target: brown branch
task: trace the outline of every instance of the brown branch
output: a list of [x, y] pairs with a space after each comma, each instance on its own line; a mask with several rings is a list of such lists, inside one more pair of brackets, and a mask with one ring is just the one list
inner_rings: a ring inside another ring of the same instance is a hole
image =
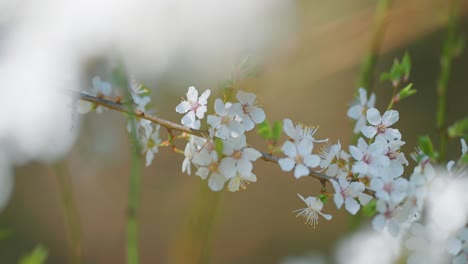
[[[101, 106], [118, 111], [123, 113], [128, 114], [134, 115], [147, 120], [151, 121], [164, 127], [169, 130], [174, 130], [191, 134], [196, 136], [205, 137], [209, 136], [208, 131], [198, 130], [189, 128], [173, 122], [166, 120], [162, 118], [150, 115], [138, 110], [132, 112], [127, 109], [120, 101], [113, 101], [103, 97], [99, 98], [82, 92], [74, 91], [69, 92], [81, 100], [93, 103], [97, 105]], [[327, 175], [315, 171], [311, 171], [310, 176], [317, 179], [321, 181], [336, 181], [336, 179]], [[261, 152], [262, 155], [261, 160], [272, 162], [278, 164], [279, 158], [267, 153]], [[363, 192], [375, 198], [375, 191], [366, 188]]]

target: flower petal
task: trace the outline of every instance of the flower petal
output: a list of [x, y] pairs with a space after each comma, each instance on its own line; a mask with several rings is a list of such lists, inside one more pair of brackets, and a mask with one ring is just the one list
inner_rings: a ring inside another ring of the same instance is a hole
[[380, 124], [381, 122], [381, 118], [380, 113], [377, 109], [373, 108], [371, 108], [367, 110], [367, 114], [366, 116], [369, 123], [375, 126]]

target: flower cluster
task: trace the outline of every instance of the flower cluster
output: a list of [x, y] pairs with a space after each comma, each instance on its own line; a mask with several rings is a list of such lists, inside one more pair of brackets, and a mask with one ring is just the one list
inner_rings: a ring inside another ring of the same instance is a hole
[[[253, 129], [255, 125], [265, 121], [265, 112], [255, 104], [256, 95], [239, 90], [236, 96], [238, 102], [224, 102], [220, 98], [216, 99], [214, 106], [215, 114], [208, 116], [207, 121], [209, 128], [209, 138], [204, 138], [192, 135], [184, 150], [185, 158], [182, 165], [182, 171], [191, 174], [192, 165], [198, 169], [195, 174], [204, 179], [208, 179], [208, 186], [214, 191], [220, 191], [228, 181], [228, 190], [234, 192], [241, 188], [245, 189], [247, 183], [256, 182], [256, 175], [252, 172], [253, 168], [252, 163], [262, 156], [259, 151], [247, 145], [245, 132]], [[190, 87], [187, 96], [187, 100], [179, 104], [176, 108], [177, 113], [187, 113], [181, 121], [184, 126], [199, 129], [205, 113], [207, 110], [206, 106], [210, 92], [206, 91], [198, 98], [198, 92], [195, 87]]]

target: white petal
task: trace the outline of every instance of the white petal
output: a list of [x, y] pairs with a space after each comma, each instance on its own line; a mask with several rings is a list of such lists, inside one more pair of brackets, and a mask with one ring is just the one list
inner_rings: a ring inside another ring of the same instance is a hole
[[236, 170], [235, 161], [230, 157], [226, 157], [221, 160], [219, 167], [220, 172], [228, 179], [234, 177], [236, 174]]
[[243, 176], [246, 175], [250, 175], [252, 171], [253, 167], [252, 163], [246, 159], [239, 159], [237, 163], [237, 169], [239, 173]]
[[334, 195], [334, 201], [337, 208], [340, 209], [342, 207], [343, 203], [344, 202], [343, 197], [340, 192], [336, 192]]
[[394, 237], [398, 236], [400, 227], [397, 221], [393, 219], [391, 219], [388, 221], [387, 228], [390, 234]]
[[299, 142], [297, 149], [298, 149], [298, 153], [304, 156], [307, 155], [311, 154], [311, 153], [313, 149], [313, 142], [310, 140], [305, 138]]
[[242, 178], [248, 181], [252, 182], [256, 182], [257, 180], [257, 178], [255, 174], [251, 173], [250, 174], [246, 176], [242, 175]]
[[265, 120], [266, 116], [264, 111], [263, 109], [259, 107], [255, 107], [251, 112], [250, 115], [253, 121], [257, 124], [261, 123]]
[[366, 120], [364, 116], [361, 116], [357, 121], [354, 128], [353, 133], [356, 134], [360, 133], [361, 129], [365, 124], [366, 126]]
[[307, 176], [310, 172], [308, 168], [302, 164], [297, 164], [294, 173], [294, 175], [297, 179], [303, 176]]
[[296, 135], [296, 131], [294, 126], [291, 120], [289, 119], [284, 119], [283, 122], [283, 131], [291, 138], [295, 139]]
[[398, 121], [399, 119], [399, 115], [398, 111], [394, 110], [390, 110], [385, 112], [382, 118], [382, 124], [388, 127], [392, 125]]
[[201, 105], [205, 105], [207, 104], [207, 100], [211, 93], [212, 92], [208, 89], [204, 91], [200, 96], [198, 100], [198, 103]]
[[244, 115], [243, 114], [242, 123], [244, 127], [245, 131], [249, 131], [253, 129], [255, 127], [255, 123], [254, 123], [249, 115]]
[[359, 211], [360, 207], [359, 203], [353, 198], [351, 197], [347, 197], [345, 201], [345, 207], [347, 211], [354, 215]]
[[239, 90], [236, 95], [236, 98], [243, 104], [253, 105], [255, 101], [256, 97], [256, 95], [252, 93], [244, 92], [246, 91]]
[[373, 108], [371, 108], [367, 110], [367, 114], [366, 116], [369, 123], [375, 126], [375, 125], [379, 125], [381, 122], [381, 118], [380, 113], [377, 109]]
[[231, 133], [230, 129], [226, 126], [224, 125], [220, 125], [222, 126], [219, 126], [215, 134], [215, 136], [222, 139], [226, 139], [230, 137]]
[[361, 118], [363, 108], [362, 107], [361, 105], [355, 105], [350, 107], [347, 113], [347, 116], [355, 120], [358, 120], [360, 116]]
[[217, 116], [211, 115], [210, 114], [207, 118], [207, 122], [212, 128], [216, 128], [220, 125], [221, 121], [221, 118]]
[[220, 191], [224, 186], [225, 181], [226, 181], [225, 177], [217, 173], [212, 173], [208, 183], [209, 188], [214, 191]]
[[461, 144], [461, 148], [462, 156], [468, 152], [468, 146], [464, 138], [461, 138], [460, 140]]
[[85, 114], [91, 111], [93, 106], [93, 104], [89, 102], [80, 100], [77, 102], [77, 106], [76, 108], [78, 113], [83, 114]]
[[152, 161], [154, 158], [154, 153], [150, 150], [148, 150], [146, 154], [146, 165], [144, 166], [149, 167], [147, 166], [151, 165]]
[[361, 150], [355, 146], [351, 145], [350, 147], [349, 145], [349, 149], [350, 153], [354, 159], [358, 161], [363, 159], [363, 154]]
[[187, 158], [185, 159], [184, 160], [182, 166], [182, 172], [187, 172], [188, 175], [191, 175], [191, 163], [189, 159]]
[[191, 109], [190, 103], [186, 101], [183, 101], [177, 105], [176, 108], [176, 112], [181, 113], [185, 113]]
[[230, 128], [231, 132], [231, 136], [233, 137], [237, 137], [242, 135], [245, 131], [245, 129], [243, 125], [242, 125], [238, 122], [234, 120], [230, 122], [228, 126]]
[[318, 212], [319, 214], [323, 216], [326, 220], [331, 220], [332, 219], [332, 215], [328, 214], [324, 214], [320, 212]]
[[198, 93], [197, 89], [193, 86], [190, 86], [187, 93], [187, 97], [188, 101], [192, 102], [196, 102], [198, 98]]
[[354, 163], [354, 165], [352, 167], [352, 171], [353, 173], [357, 173], [366, 174], [368, 172], [368, 168], [369, 166], [365, 163], [361, 161]]
[[189, 127], [192, 126], [195, 121], [195, 115], [193, 111], [188, 112], [181, 120], [181, 123], [185, 126]]
[[196, 175], [201, 177], [203, 180], [206, 179], [209, 174], [209, 169], [205, 167], [199, 167], [196, 173]]
[[295, 161], [293, 159], [289, 158], [282, 158], [278, 160], [278, 164], [279, 164], [281, 169], [284, 171], [290, 171], [294, 168], [295, 164]]
[[218, 115], [224, 115], [226, 110], [225, 111], [225, 107], [221, 99], [217, 98], [215, 101], [214, 107], [215, 111]]
[[372, 93], [367, 103], [367, 107], [369, 108], [373, 108], [375, 104], [375, 101], [376, 97], [374, 93]]
[[388, 128], [385, 131], [385, 136], [387, 140], [391, 141], [396, 140], [400, 140], [401, 138], [401, 134], [398, 129]]
[[203, 106], [199, 106], [196, 111], [196, 115], [199, 119], [203, 119], [204, 117], [205, 112], [206, 114], [207, 109], [206, 105], [201, 105]]
[[282, 149], [282, 150], [285, 154], [286, 155], [290, 157], [296, 157], [297, 153], [297, 149], [295, 144], [290, 141], [287, 141], [283, 144]]
[[360, 193], [358, 197], [359, 201], [362, 205], [367, 205], [373, 198], [372, 196], [362, 193]]
[[361, 128], [361, 132], [365, 137], [369, 138], [373, 138], [377, 133], [377, 128], [373, 126], [364, 126]]
[[304, 164], [308, 166], [309, 167], [317, 167], [319, 165], [320, 161], [320, 157], [316, 155], [308, 155], [304, 157]]
[[254, 161], [261, 157], [263, 155], [260, 152], [253, 148], [247, 148], [243, 150], [243, 157], [244, 157], [250, 161]]
[[382, 230], [385, 226], [386, 222], [386, 220], [383, 215], [379, 214], [380, 215], [375, 216], [373, 220], [372, 221], [372, 225], [374, 229], [378, 231]]
[[367, 100], [367, 91], [363, 88], [362, 87], [358, 89], [360, 104], [363, 105], [364, 105]]

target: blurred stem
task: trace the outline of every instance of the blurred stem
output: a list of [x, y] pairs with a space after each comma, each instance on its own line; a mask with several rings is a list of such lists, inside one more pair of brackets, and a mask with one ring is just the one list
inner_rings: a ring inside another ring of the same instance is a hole
[[458, 0], [452, 0], [450, 5], [447, 29], [446, 30], [445, 37], [443, 41], [443, 45], [440, 63], [442, 65], [437, 83], [437, 94], [438, 98], [437, 107], [437, 119], [436, 123], [439, 134], [439, 147], [440, 161], [445, 161], [446, 157], [448, 136], [447, 133], [446, 121], [447, 103], [447, 95], [448, 85], [450, 77], [453, 59], [456, 52], [457, 40], [458, 5]]
[[74, 201], [73, 191], [71, 182], [69, 178], [66, 174], [66, 167], [65, 160], [59, 163], [54, 165], [55, 175], [57, 181], [59, 185], [63, 210], [67, 224], [71, 249], [71, 253], [72, 263], [77, 264], [82, 263], [82, 256], [81, 233], [81, 226], [79, 220], [79, 216], [78, 211], [76, 205]]
[[214, 192], [208, 188], [206, 181], [201, 181], [199, 191], [193, 207], [187, 219], [187, 226], [183, 230], [182, 234], [176, 242], [172, 251], [172, 263], [190, 263], [195, 264], [206, 263], [210, 263], [212, 259], [212, 249], [214, 233], [214, 228], [216, 225], [216, 220], [219, 215], [221, 207], [223, 192]]
[[[139, 207], [141, 183], [141, 169], [140, 148], [136, 131], [136, 117], [129, 115], [129, 122], [133, 125], [130, 133], [131, 143], [131, 165], [129, 181], [128, 201], [127, 216], [127, 224], [126, 229], [127, 233], [127, 264], [139, 264], [138, 228], [138, 221], [137, 212]], [[130, 104], [129, 108], [131, 108]]]
[[386, 17], [391, 4], [391, 0], [379, 0], [377, 4], [375, 17], [374, 18], [374, 23], [370, 46], [361, 68], [359, 80], [359, 86], [356, 88], [362, 87], [366, 89], [367, 91], [371, 91], [371, 87], [373, 79], [373, 74], [374, 70], [377, 60], [377, 56], [379, 52], [386, 27]]

